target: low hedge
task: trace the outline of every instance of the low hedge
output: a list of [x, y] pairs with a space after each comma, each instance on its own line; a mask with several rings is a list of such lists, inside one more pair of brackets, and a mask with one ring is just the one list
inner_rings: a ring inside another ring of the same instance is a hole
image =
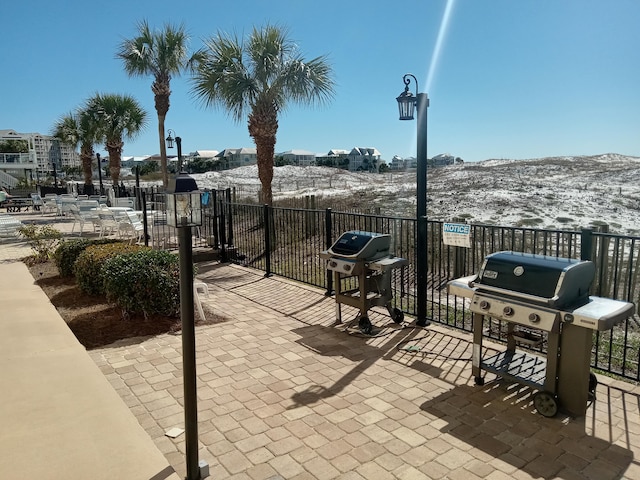
[[101, 271], [104, 282], [104, 289], [108, 300], [115, 303], [129, 313], [142, 313], [146, 316], [153, 314], [158, 314], [170, 316], [178, 316], [180, 306], [179, 301], [180, 290], [179, 273], [179, 261], [178, 256], [165, 251], [149, 250], [142, 250], [111, 257], [105, 261]]
[[102, 272], [102, 267], [107, 260], [118, 255], [145, 250], [151, 250], [150, 247], [135, 245], [131, 245], [127, 243], [119, 242], [107, 244], [97, 244], [88, 246], [79, 254], [77, 259], [74, 264], [73, 271], [79, 287], [83, 292], [93, 295], [104, 294], [104, 278]]
[[80, 238], [62, 241], [55, 251], [54, 254], [54, 261], [61, 277], [72, 277], [74, 274], [73, 269], [75, 262], [80, 254], [90, 245], [101, 245], [119, 242], [119, 240], [113, 239], [95, 239]]

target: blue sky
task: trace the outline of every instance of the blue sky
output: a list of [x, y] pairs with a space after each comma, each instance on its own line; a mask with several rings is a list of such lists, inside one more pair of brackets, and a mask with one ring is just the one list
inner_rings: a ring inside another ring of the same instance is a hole
[[[144, 19], [157, 28], [167, 22], [186, 25], [194, 50], [219, 30], [241, 34], [268, 22], [286, 26], [306, 58], [327, 54], [335, 72], [336, 94], [330, 105], [315, 109], [293, 105], [280, 116], [276, 153], [296, 148], [323, 154], [333, 148], [376, 147], [384, 158], [415, 156], [416, 122], [398, 121], [396, 97], [403, 90], [402, 75], [411, 72], [418, 78], [420, 92], [429, 93], [428, 156], [448, 152], [469, 162], [495, 158], [523, 159], [560, 155], [588, 155], [612, 152], [640, 157], [640, 2], [634, 0], [408, 0], [401, 2], [361, 0], [325, 0], [321, 2], [297, 0], [193, 0], [186, 2], [155, 0], [66, 1], [62, 4], [48, 1], [22, 0], [3, 4], [3, 44], [0, 54], [0, 129], [48, 134], [57, 118], [79, 106], [95, 92], [132, 94], [149, 113], [149, 125], [137, 139], [125, 142], [123, 156], [145, 155], [159, 152], [151, 78], [128, 78], [114, 55], [121, 40], [135, 36], [137, 22]], [[244, 121], [236, 124], [223, 110], [206, 109], [191, 96], [188, 76], [172, 79], [171, 107], [165, 124], [183, 138], [183, 152], [254, 146]]]

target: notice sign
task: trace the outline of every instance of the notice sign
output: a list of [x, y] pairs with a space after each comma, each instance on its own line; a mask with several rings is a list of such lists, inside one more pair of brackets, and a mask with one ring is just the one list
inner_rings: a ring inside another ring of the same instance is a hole
[[471, 248], [471, 232], [470, 225], [466, 224], [452, 223], [443, 223], [443, 244], [448, 245], [462, 247]]

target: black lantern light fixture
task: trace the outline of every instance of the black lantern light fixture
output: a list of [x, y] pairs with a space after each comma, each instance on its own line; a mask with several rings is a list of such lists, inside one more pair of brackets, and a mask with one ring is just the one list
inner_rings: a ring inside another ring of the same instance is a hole
[[[404, 90], [397, 98], [400, 120], [414, 120], [414, 109], [417, 109], [417, 148], [416, 152], [417, 168], [417, 188], [416, 192], [417, 198], [416, 219], [417, 223], [416, 250], [416, 275], [417, 279], [416, 286], [416, 302], [417, 324], [422, 327], [431, 324], [427, 319], [427, 193], [427, 109], [429, 105], [429, 99], [427, 93], [418, 93], [418, 83], [415, 76], [408, 73], [403, 76]], [[412, 78], [416, 87], [416, 96], [408, 89]]]
[[[202, 225], [202, 213], [201, 194], [194, 179], [181, 171], [170, 181], [167, 192], [167, 224], [178, 229], [180, 276], [180, 310], [182, 326], [183, 372], [185, 427], [186, 480], [199, 480], [209, 475], [207, 462], [198, 460], [197, 386], [194, 309], [194, 292], [193, 281], [194, 275], [192, 241], [192, 227]], [[171, 149], [173, 144], [172, 130], [168, 130], [167, 145]], [[181, 157], [181, 138], [176, 136], [179, 158]]]
[[172, 149], [174, 141], [174, 135], [175, 137], [175, 142], [177, 146], [178, 162], [178, 166], [177, 171], [182, 173], [182, 154], [181, 137], [177, 136], [172, 129], [168, 129], [168, 135], [166, 139], [167, 144], [167, 148]]

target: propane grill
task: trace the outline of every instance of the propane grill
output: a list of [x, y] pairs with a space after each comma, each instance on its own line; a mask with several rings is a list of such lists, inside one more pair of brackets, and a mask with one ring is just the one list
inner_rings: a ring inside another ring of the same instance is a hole
[[408, 264], [407, 260], [390, 254], [391, 236], [384, 234], [356, 230], [345, 232], [330, 248], [320, 253], [320, 257], [327, 260], [327, 270], [333, 272], [336, 304], [336, 323], [342, 323], [342, 304], [353, 306], [359, 309], [359, 315], [356, 320], [361, 331], [366, 334], [372, 334], [373, 327], [368, 317], [367, 311], [374, 306], [384, 306], [395, 323], [401, 323], [404, 317], [403, 312], [392, 306], [393, 293], [391, 286], [392, 270]]
[[[590, 296], [589, 289], [595, 275], [595, 266], [589, 261], [505, 251], [487, 255], [478, 275], [450, 281], [448, 287], [450, 293], [471, 299], [470, 309], [473, 314], [473, 348], [472, 371], [477, 385], [483, 385], [482, 369], [540, 390], [534, 397], [534, 405], [541, 414], [551, 417], [557, 413], [558, 405], [571, 414], [580, 416], [585, 414], [589, 395], [595, 392], [596, 380], [589, 370], [593, 330], [609, 330], [633, 314], [635, 309], [632, 303]], [[485, 317], [507, 322], [507, 351], [482, 359], [482, 339]], [[538, 346], [547, 337], [547, 359], [516, 350], [518, 346]]]

